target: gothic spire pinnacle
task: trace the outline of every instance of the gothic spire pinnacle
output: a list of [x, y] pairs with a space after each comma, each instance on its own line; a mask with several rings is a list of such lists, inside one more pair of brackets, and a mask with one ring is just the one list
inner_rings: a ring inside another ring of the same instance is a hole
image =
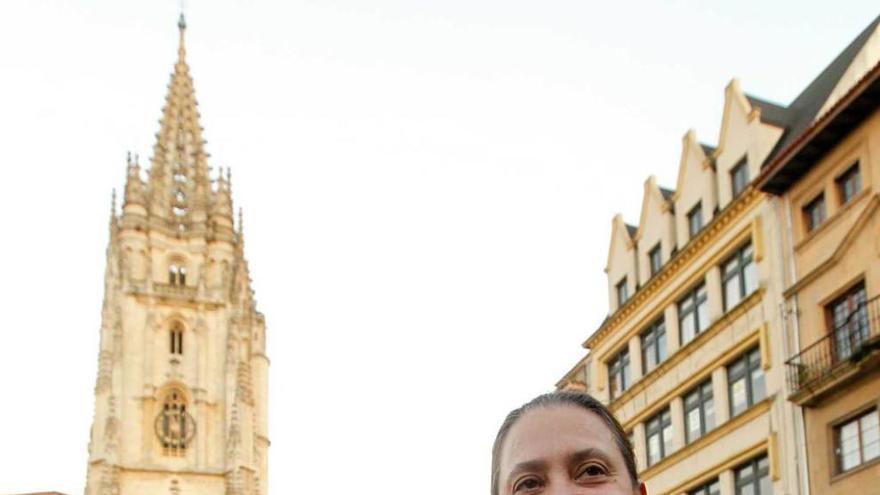
[[179, 48], [178, 53], [179, 57], [178, 62], [181, 63], [185, 63], [185, 39], [184, 35], [187, 26], [183, 12], [181, 12], [178, 21], [177, 25], [179, 29]]
[[189, 226], [205, 222], [209, 200], [210, 186], [209, 171], [197, 106], [192, 78], [186, 60], [185, 40], [186, 22], [182, 13], [178, 21], [180, 39], [177, 60], [174, 67], [165, 101], [151, 167], [149, 189], [151, 214], [170, 222], [176, 230], [189, 230]]

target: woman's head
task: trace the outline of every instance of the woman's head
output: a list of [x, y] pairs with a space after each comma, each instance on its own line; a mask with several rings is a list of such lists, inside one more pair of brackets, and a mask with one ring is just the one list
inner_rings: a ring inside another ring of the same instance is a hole
[[618, 422], [604, 406], [590, 395], [573, 392], [554, 392], [539, 396], [509, 414], [500, 428], [493, 447], [491, 495], [527, 495], [556, 492], [567, 487], [578, 487], [587, 494], [591, 488], [610, 494], [645, 494], [644, 486], [638, 480], [632, 447]]

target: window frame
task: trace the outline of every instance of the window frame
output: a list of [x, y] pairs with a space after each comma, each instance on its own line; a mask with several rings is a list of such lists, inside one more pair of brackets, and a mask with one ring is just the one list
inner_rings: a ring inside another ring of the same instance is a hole
[[615, 286], [616, 290], [616, 294], [618, 305], [618, 307], [623, 306], [629, 299], [628, 281], [628, 277], [625, 275]]
[[[750, 181], [747, 156], [743, 156], [736, 165], [730, 169], [730, 174], [732, 199], [739, 197], [747, 188]], [[739, 178], [743, 178], [740, 185]]]
[[[751, 294], [756, 291], [759, 285], [757, 281], [757, 267], [754, 250], [751, 240], [739, 247], [720, 264], [721, 278], [721, 284], [723, 303], [723, 309], [725, 313], [732, 309]], [[728, 283], [735, 278], [738, 282], [738, 292], [736, 301], [732, 303], [728, 291]], [[753, 270], [753, 287], [749, 288], [746, 287], [748, 269]], [[737, 261], [735, 268], [732, 272], [728, 273], [727, 268], [733, 261]], [[744, 253], [749, 250], [748, 254]]]
[[824, 193], [823, 191], [803, 206], [802, 211], [806, 232], [811, 233], [821, 226], [827, 219], [827, 207]]
[[[832, 356], [835, 363], [847, 359], [861, 347], [868, 339], [870, 331], [867, 306], [867, 292], [864, 280], [860, 280], [825, 306], [826, 317], [828, 324], [828, 332], [832, 337]], [[837, 310], [843, 307], [847, 311], [843, 314]]]
[[[856, 160], [853, 164], [849, 166], [846, 170], [835, 178], [835, 184], [838, 194], [840, 205], [846, 205], [862, 191], [862, 180], [860, 168], [860, 160]], [[848, 195], [847, 191], [847, 186], [852, 184], [852, 190]]]
[[[727, 388], [729, 408], [729, 416], [731, 419], [743, 413], [748, 410], [756, 404], [766, 398], [766, 377], [763, 369], [761, 365], [760, 345], [755, 345], [734, 360], [727, 364], [726, 368], [727, 376]], [[745, 396], [746, 400], [745, 407], [739, 411], [735, 411], [736, 405], [734, 399], [734, 394], [733, 390], [736, 382], [741, 379], [745, 379]], [[755, 370], [760, 371], [761, 388], [763, 392], [759, 398], [755, 390], [757, 381], [753, 380]], [[741, 363], [744, 365], [742, 371], [735, 371], [734, 368]]]
[[[676, 306], [679, 326], [679, 335], [681, 347], [692, 341], [709, 327], [708, 302], [708, 291], [705, 280], [704, 280], [686, 292], [685, 295], [676, 302]], [[686, 340], [683, 333], [684, 329], [683, 321], [693, 314], [694, 321], [694, 332], [691, 338]], [[706, 320], [704, 323], [700, 317], [700, 307], [705, 304], [705, 312]], [[685, 303], [689, 303], [689, 306], [685, 312], [682, 308]]]
[[[640, 341], [643, 375], [647, 374], [654, 369], [668, 357], [666, 343], [667, 345], [665, 319], [662, 315], [640, 333]], [[654, 365], [648, 368], [648, 356], [652, 353], [655, 361]]]
[[[872, 416], [875, 418], [875, 426], [880, 429], [880, 410], [875, 406], [850, 416], [848, 418], [833, 425], [834, 467], [833, 475], [845, 474], [869, 464], [877, 462], [880, 458], [880, 452], [870, 459], [865, 459], [865, 450], [863, 420]], [[843, 466], [842, 445], [842, 429], [854, 423], [856, 427], [856, 439], [858, 447], [858, 453], [859, 459], [857, 463], [845, 470]]]
[[688, 491], [686, 495], [720, 495], [720, 481], [717, 477], [704, 483], [699, 486]]
[[[702, 202], [700, 199], [691, 209], [687, 214], [687, 220], [689, 239], [694, 238], [703, 229], [704, 225], [702, 211]], [[699, 224], [695, 227], [694, 223]]]
[[[624, 346], [621, 350], [614, 355], [606, 364], [608, 372], [608, 381], [609, 395], [612, 401], [619, 397], [632, 385], [631, 368], [631, 363], [628, 346]], [[613, 377], [619, 377], [621, 385], [619, 393], [615, 394], [615, 388], [613, 385], [618, 382], [613, 381]]]
[[[655, 465], [671, 454], [673, 437], [670, 407], [667, 406], [648, 419], [645, 423], [646, 461], [649, 467]], [[651, 439], [654, 435], [658, 436], [659, 457], [652, 463], [651, 454]]]
[[[685, 440], [686, 444], [692, 443], [705, 435], [717, 427], [713, 385], [711, 377], [710, 377], [694, 387], [682, 396], [684, 416]], [[698, 410], [700, 423], [699, 434], [692, 438], [690, 425], [688, 420], [691, 411]], [[707, 416], [707, 411], [711, 408], [712, 425], [708, 425]], [[696, 395], [696, 403], [690, 407], [688, 403], [689, 398]]]
[[187, 269], [185, 263], [179, 260], [174, 260], [169, 263], [168, 268], [168, 284], [174, 286], [186, 286], [186, 281]]
[[170, 355], [183, 356], [183, 338], [184, 328], [178, 323], [174, 323], [169, 330], [170, 344]]
[[[769, 458], [766, 452], [734, 468], [734, 481], [735, 495], [742, 495], [744, 487], [751, 486], [753, 495], [772, 495], [772, 480], [770, 479]], [[761, 487], [761, 481], [766, 478], [771, 487], [770, 493], [763, 493]], [[751, 468], [751, 472], [746, 479], [741, 473], [747, 468]], [[763, 461], [765, 467], [760, 467]]]
[[661, 270], [663, 266], [662, 253], [662, 244], [659, 240], [648, 252], [648, 259], [649, 271], [651, 278], [655, 275]]

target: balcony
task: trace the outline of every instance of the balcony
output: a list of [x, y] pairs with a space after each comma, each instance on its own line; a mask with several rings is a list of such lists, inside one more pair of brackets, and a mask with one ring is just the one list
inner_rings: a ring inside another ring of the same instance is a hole
[[198, 291], [197, 287], [182, 285], [158, 283], [154, 282], [153, 285], [153, 292], [157, 295], [161, 297], [171, 298], [175, 299], [192, 300], [196, 298]]
[[810, 406], [814, 404], [825, 394], [838, 386], [855, 378], [863, 371], [880, 364], [880, 334], [880, 295], [859, 304], [844, 322], [832, 330], [828, 335], [807, 347], [787, 361], [788, 379], [792, 392], [789, 399], [802, 405]]

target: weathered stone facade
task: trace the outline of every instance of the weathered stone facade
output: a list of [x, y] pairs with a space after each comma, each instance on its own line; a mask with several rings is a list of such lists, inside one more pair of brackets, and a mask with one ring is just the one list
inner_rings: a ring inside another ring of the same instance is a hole
[[254, 495], [267, 493], [267, 452], [268, 448], [267, 387], [268, 365], [264, 316], [257, 311], [244, 252], [242, 222], [234, 223], [229, 172], [213, 176], [207, 162], [192, 81], [185, 58], [184, 34], [186, 26], [181, 15], [179, 52], [170, 83], [149, 171], [143, 172], [137, 156], [129, 156], [121, 215], [116, 212], [115, 199], [110, 219], [98, 368], [95, 390], [95, 413], [90, 437], [86, 495], [209, 494]]

